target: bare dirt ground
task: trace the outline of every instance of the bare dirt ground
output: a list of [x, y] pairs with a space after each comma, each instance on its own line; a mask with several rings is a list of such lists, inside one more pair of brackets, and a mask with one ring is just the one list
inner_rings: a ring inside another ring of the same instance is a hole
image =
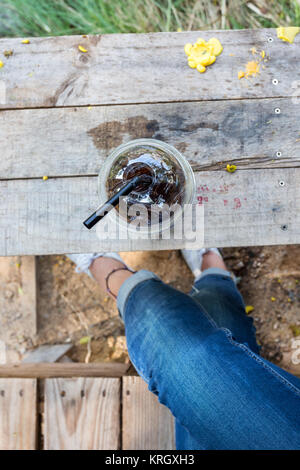
[[[119, 317], [114, 301], [98, 290], [94, 281], [84, 274], [74, 273], [74, 265], [64, 256], [40, 256], [38, 260], [38, 298], [37, 311], [38, 335], [31, 335], [27, 326], [26, 294], [20, 274], [23, 257], [0, 258], [0, 339], [8, 345], [10, 352], [10, 361], [21, 360], [24, 354], [29, 350], [43, 344], [55, 344], [69, 342], [74, 345], [68, 355], [73, 361], [86, 361], [95, 362], [108, 361], [129, 362], [123, 324]], [[300, 246], [278, 246], [272, 247], [231, 248], [223, 250], [225, 260], [231, 270], [240, 278], [239, 287], [244, 297], [246, 305], [255, 307], [250, 314], [254, 319], [258, 340], [262, 347], [261, 355], [300, 376], [299, 366], [291, 365], [291, 356], [293, 340], [300, 339]], [[164, 251], [162, 252], [135, 252], [122, 254], [125, 261], [134, 269], [145, 268], [153, 271], [161, 277], [164, 281], [185, 292], [191, 289], [193, 277], [178, 251]]]

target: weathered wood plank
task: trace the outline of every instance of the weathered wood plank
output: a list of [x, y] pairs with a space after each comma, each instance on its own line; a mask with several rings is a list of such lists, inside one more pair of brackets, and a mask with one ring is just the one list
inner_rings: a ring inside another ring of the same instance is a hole
[[171, 450], [175, 449], [174, 438], [174, 419], [170, 411], [164, 406], [159, 403], [157, 397], [149, 391], [144, 381], [138, 377], [123, 377], [123, 398], [122, 445], [123, 450]]
[[36, 401], [37, 396], [36, 394], [37, 384], [36, 380], [30, 379], [0, 379], [0, 450], [34, 450], [36, 447], [36, 433], [37, 419], [36, 410], [37, 406]]
[[[0, 181], [0, 255], [27, 254], [42, 254], [102, 251], [125, 251], [182, 248], [182, 240], [114, 240], [111, 232], [107, 235], [111, 238], [99, 240], [94, 230], [88, 231], [81, 222], [98, 206], [97, 177], [51, 179], [47, 181], [37, 180]], [[300, 168], [291, 169], [241, 170], [231, 174], [225, 171], [196, 172], [198, 202], [204, 204], [204, 246], [243, 246], [299, 243], [300, 225]], [[282, 179], [283, 186], [279, 185]]]
[[[2, 108], [17, 108], [62, 106], [181, 101], [234, 98], [291, 96], [294, 91], [291, 86], [300, 76], [298, 64], [300, 55], [300, 36], [296, 37], [294, 44], [288, 44], [278, 39], [274, 29], [227, 31], [200, 31], [176, 33], [128, 34], [98, 35], [85, 38], [78, 36], [47, 38], [31, 38], [30, 44], [22, 45], [20, 39], [0, 39], [0, 50], [13, 49], [13, 56], [6, 60], [1, 73], [1, 79], [6, 89], [6, 97], [0, 100]], [[195, 42], [199, 36], [205, 38], [218, 37], [225, 49], [215, 62], [203, 75], [189, 68], [183, 47], [186, 43]], [[253, 56], [250, 50], [253, 47], [260, 51], [264, 49], [270, 60], [264, 63], [265, 69], [261, 68], [261, 74], [252, 80], [238, 80], [237, 73]], [[89, 53], [81, 53], [78, 49], [79, 43], [87, 48]], [[275, 77], [279, 81], [276, 86], [271, 82]], [[268, 42], [269, 37], [273, 37], [273, 42]]]
[[128, 364], [114, 363], [91, 363], [87, 364], [83, 363], [23, 363], [11, 364], [0, 365], [0, 378], [57, 378], [62, 377], [66, 378], [79, 377], [121, 377], [127, 374], [134, 374], [134, 373]]
[[[113, 148], [131, 139], [148, 137], [163, 140], [177, 147], [190, 162], [194, 170], [224, 168], [228, 162], [246, 168], [291, 167], [300, 165], [299, 106], [289, 99], [282, 99], [214, 101], [192, 103], [185, 103], [112, 106], [108, 107], [43, 109], [7, 111], [0, 112], [0, 142], [1, 154], [5, 157], [0, 160], [0, 179], [29, 178], [47, 176], [80, 176], [98, 174], [102, 163]], [[275, 113], [275, 108], [280, 108], [280, 114]]]
[[79, 378], [77, 379], [46, 379], [45, 384], [45, 450], [118, 450], [120, 431], [120, 379], [95, 378]]

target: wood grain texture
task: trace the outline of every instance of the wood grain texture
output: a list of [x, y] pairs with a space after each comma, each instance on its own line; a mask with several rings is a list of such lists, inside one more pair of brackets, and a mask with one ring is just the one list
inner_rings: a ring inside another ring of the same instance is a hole
[[145, 382], [140, 377], [123, 377], [123, 405], [122, 446], [123, 450], [175, 450], [174, 437], [174, 419], [170, 411], [163, 405], [159, 403], [157, 397], [148, 390]]
[[[133, 239], [125, 240], [113, 239], [112, 229], [106, 234], [108, 238], [99, 240], [94, 229], [89, 232], [81, 223], [98, 206], [97, 177], [82, 177], [78, 178], [59, 178], [46, 181], [36, 180], [0, 181], [0, 255], [25, 254], [41, 254], [108, 251], [123, 251], [182, 248], [182, 240], [153, 240]], [[204, 204], [204, 246], [245, 246], [299, 243], [300, 225], [300, 168], [249, 170], [241, 170], [231, 174], [226, 171], [205, 171], [196, 173], [197, 196], [198, 204]]]
[[37, 283], [37, 258], [34, 256], [26, 256], [21, 258], [20, 268], [21, 272], [22, 285], [21, 287], [24, 295], [22, 297], [22, 315], [24, 319], [22, 330], [22, 334], [29, 337], [34, 338], [37, 332], [37, 298], [38, 294]]
[[62, 377], [66, 378], [75, 377], [120, 377], [128, 373], [130, 374], [134, 373], [131, 369], [130, 365], [118, 363], [91, 363], [87, 364], [83, 363], [23, 363], [19, 364], [10, 364], [0, 365], [0, 378], [55, 378]]
[[120, 379], [94, 378], [79, 378], [77, 379], [46, 379], [45, 384], [45, 427], [44, 446], [46, 450], [117, 450], [119, 445], [120, 425]]
[[36, 380], [30, 379], [0, 379], [0, 450], [34, 450], [36, 446], [37, 415], [36, 410], [36, 393], [37, 385]]
[[[233, 100], [184, 103], [111, 106], [107, 107], [43, 109], [20, 110], [0, 112], [0, 146], [3, 157], [0, 162], [0, 179], [29, 178], [48, 176], [81, 176], [98, 174], [102, 164], [110, 152], [120, 144], [136, 138], [156, 138], [167, 142], [177, 147], [189, 161], [195, 171], [202, 169], [219, 169], [232, 162], [242, 168], [254, 168], [289, 167], [300, 166], [299, 106], [294, 103], [292, 99], [276, 99]], [[280, 108], [280, 114], [275, 113], [275, 108]]]
[[[288, 44], [278, 39], [274, 29], [262, 29], [258, 30], [226, 31], [200, 31], [176, 33], [128, 34], [98, 35], [85, 38], [78, 36], [43, 38], [31, 38], [29, 45], [22, 44], [20, 39], [0, 39], [0, 50], [13, 49], [13, 56], [7, 59], [1, 73], [1, 79], [6, 89], [6, 98], [0, 100], [2, 109], [21, 108], [110, 104], [184, 101], [289, 96], [293, 94], [292, 83], [300, 78], [300, 71], [298, 65], [300, 54], [300, 36], [296, 37], [294, 44]], [[217, 36], [225, 49], [213, 65], [203, 74], [189, 68], [184, 50], [185, 43], [194, 43], [199, 36], [207, 39]], [[253, 56], [250, 49], [254, 47], [259, 51], [264, 50], [270, 59], [264, 65], [259, 76], [250, 80], [238, 80], [237, 73]], [[89, 53], [79, 53], [78, 44], [85, 46]], [[275, 77], [278, 81], [277, 86], [271, 83]], [[273, 42], [268, 42], [269, 37], [273, 37]]]

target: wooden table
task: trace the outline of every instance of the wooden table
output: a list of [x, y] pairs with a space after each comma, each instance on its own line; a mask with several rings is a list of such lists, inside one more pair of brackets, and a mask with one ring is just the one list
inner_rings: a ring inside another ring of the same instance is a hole
[[[76, 252], [180, 248], [180, 241], [98, 240], [95, 231], [86, 230], [82, 222], [98, 204], [97, 175], [105, 158], [113, 148], [131, 139], [149, 137], [163, 140], [177, 147], [187, 158], [195, 171], [198, 203], [205, 206], [205, 246], [234, 246], [300, 243], [300, 130], [299, 126], [300, 34], [292, 45], [277, 38], [275, 29], [260, 30], [227, 31], [83, 36], [30, 39], [30, 44], [22, 44], [21, 39], [0, 39], [0, 51], [13, 50], [13, 56], [2, 60], [6, 63], [0, 71], [0, 153], [0, 255], [65, 253]], [[214, 36], [220, 40], [225, 50], [203, 75], [189, 68], [183, 48], [186, 43], [196, 41], [199, 36], [207, 39]], [[237, 73], [247, 62], [260, 57], [249, 49], [265, 50], [267, 61], [262, 60], [259, 76], [238, 80]], [[237, 171], [229, 174], [225, 169], [228, 163], [237, 165]], [[84, 46], [88, 52], [83, 53], [78, 50], [78, 45]]]

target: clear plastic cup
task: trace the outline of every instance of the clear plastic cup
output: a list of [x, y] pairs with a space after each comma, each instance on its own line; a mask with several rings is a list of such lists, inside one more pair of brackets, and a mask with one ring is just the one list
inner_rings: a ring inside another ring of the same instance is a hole
[[[98, 179], [98, 189], [100, 200], [100, 204], [104, 204], [112, 194], [112, 190], [109, 184], [119, 184], [120, 187], [127, 181], [124, 179], [126, 170], [133, 168], [132, 163], [141, 162], [149, 168], [153, 177], [155, 192], [147, 194], [139, 194], [133, 195], [131, 203], [136, 195], [136, 202], [152, 208], [151, 201], [153, 200], [155, 207], [160, 205], [160, 197], [159, 190], [166, 187], [155, 183], [160, 182], [159, 178], [165, 179], [165, 175], [173, 181], [175, 176], [176, 184], [169, 195], [170, 203], [176, 203], [183, 207], [184, 205], [193, 203], [195, 196], [195, 180], [193, 171], [190, 165], [183, 155], [174, 147], [161, 141], [153, 139], [137, 139], [121, 145], [112, 151], [107, 158], [101, 168]], [[144, 226], [140, 223], [139, 232], [158, 233], [170, 228], [182, 213], [174, 214], [169, 219], [154, 223], [145, 222]], [[117, 216], [118, 224], [130, 231], [136, 230], [127, 218], [127, 220], [120, 216], [117, 209], [114, 209], [106, 216], [112, 220]], [[162, 195], [168, 194], [162, 189]], [[118, 191], [118, 185], [116, 187]]]

